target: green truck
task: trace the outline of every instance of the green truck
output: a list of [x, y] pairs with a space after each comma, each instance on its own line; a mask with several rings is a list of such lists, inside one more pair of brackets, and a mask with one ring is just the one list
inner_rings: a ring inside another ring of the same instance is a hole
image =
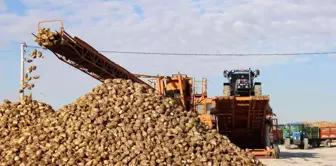
[[301, 149], [308, 149], [309, 145], [310, 145], [315, 148], [315, 147], [319, 147], [322, 140], [320, 138], [320, 131], [319, 127], [315, 127], [307, 126], [302, 123], [289, 123], [284, 126], [283, 134], [284, 132], [285, 144], [285, 148], [289, 150], [292, 144], [296, 145]]

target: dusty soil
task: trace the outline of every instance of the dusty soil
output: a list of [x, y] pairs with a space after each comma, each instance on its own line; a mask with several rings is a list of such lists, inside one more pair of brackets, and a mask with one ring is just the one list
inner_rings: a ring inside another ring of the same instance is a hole
[[336, 166], [336, 144], [334, 141], [333, 146], [334, 147], [329, 148], [325, 148], [325, 147], [321, 145], [321, 147], [317, 148], [311, 148], [307, 150], [303, 150], [299, 149], [298, 150], [296, 146], [293, 146], [291, 150], [287, 150], [284, 146], [280, 146], [280, 159], [260, 159], [263, 163], [269, 166], [285, 166], [290, 165], [301, 166]]

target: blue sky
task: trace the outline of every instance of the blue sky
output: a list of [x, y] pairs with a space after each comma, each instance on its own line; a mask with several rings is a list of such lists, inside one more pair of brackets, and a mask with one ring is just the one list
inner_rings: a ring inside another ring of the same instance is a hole
[[24, 10], [25, 12], [26, 6], [22, 3], [19, 1], [21, 0], [5, 0], [5, 4], [7, 8], [8, 13], [9, 12], [12, 12], [22, 16], [23, 14], [24, 16]]
[[[83, 5], [79, 1], [73, 2], [73, 8], [64, 5], [61, 12], [53, 13], [52, 9], [58, 8], [67, 1], [59, 1], [58, 5], [49, 0], [42, 2], [31, 0], [20, 1], [16, 0], [5, 0], [5, 6], [6, 10], [1, 10], [4, 6], [0, 6], [0, 22], [4, 35], [0, 42], [0, 101], [7, 97], [15, 101], [18, 97], [18, 92], [20, 76], [20, 42], [24, 41], [33, 46], [31, 32], [36, 32], [36, 20], [62, 18], [67, 31], [82, 38], [100, 50], [141, 51], [153, 52], [248, 53], [271, 53], [278, 52], [282, 53], [295, 52], [335, 51], [334, 29], [336, 22], [331, 16], [329, 4], [323, 3], [317, 8], [315, 2], [308, 2], [304, 10], [292, 11], [295, 6], [295, 1], [288, 1], [288, 4], [279, 4], [275, 2], [263, 1], [230, 1], [226, 3], [219, 1], [199, 1], [182, 3], [178, 1], [163, 5], [156, 1], [143, 2], [127, 1], [123, 2], [113, 1], [90, 1], [91, 8], [84, 13], [78, 6]], [[281, 122], [288, 122], [324, 120], [335, 121], [336, 114], [334, 110], [333, 103], [336, 97], [336, 79], [333, 73], [336, 69], [336, 56], [321, 55], [317, 56], [313, 55], [287, 58], [281, 57], [273, 57], [257, 59], [257, 57], [229, 58], [208, 57], [204, 58], [148, 56], [141, 56], [117, 54], [107, 54], [109, 58], [135, 73], [170, 75], [179, 71], [198, 78], [204, 76], [210, 80], [209, 89], [209, 96], [222, 95], [222, 85], [225, 80], [222, 75], [223, 70], [227, 69], [245, 67], [257, 68], [261, 70], [261, 75], [258, 79], [262, 84], [264, 94], [271, 95], [271, 104]], [[41, 77], [33, 92], [37, 99], [50, 103], [53, 107], [57, 108], [74, 100], [78, 97], [88, 92], [99, 83], [83, 73], [79, 72], [56, 59], [50, 52], [45, 52], [46, 59], [38, 61], [38, 73]], [[273, 5], [287, 12], [280, 14], [273, 10]], [[250, 13], [238, 12], [241, 8], [252, 9]], [[320, 13], [316, 18], [311, 18], [312, 13]], [[61, 15], [72, 11], [73, 15]], [[264, 11], [273, 11], [265, 16]], [[47, 7], [37, 7], [49, 3]], [[32, 50], [27, 47], [27, 52]]]
[[[292, 122], [324, 120], [332, 121], [335, 119], [334, 102], [336, 96], [335, 92], [336, 92], [335, 84], [336, 80], [331, 73], [336, 70], [336, 65], [335, 67], [336, 59], [334, 58], [329, 58], [325, 56], [321, 56], [317, 57], [311, 57], [313, 58], [310, 62], [302, 63], [297, 63], [293, 62], [264, 68], [260, 68], [262, 74], [257, 79], [262, 82], [263, 94], [268, 94], [271, 98], [270, 102], [273, 109], [277, 115], [281, 123], [286, 122]], [[212, 82], [209, 86], [209, 94], [214, 95], [220, 95], [222, 83], [225, 79], [221, 77], [210, 77]]]

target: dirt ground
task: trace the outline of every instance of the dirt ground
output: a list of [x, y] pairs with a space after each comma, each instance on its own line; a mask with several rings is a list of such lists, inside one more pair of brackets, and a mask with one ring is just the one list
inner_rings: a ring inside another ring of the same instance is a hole
[[296, 146], [293, 146], [291, 150], [286, 150], [284, 146], [280, 146], [280, 159], [260, 159], [262, 162], [268, 166], [286, 166], [290, 165], [297, 166], [336, 166], [336, 144], [334, 141], [333, 146], [334, 147], [329, 148], [325, 148], [325, 147], [321, 145], [321, 147], [317, 148], [311, 148], [307, 150], [303, 150], [299, 149], [298, 150]]

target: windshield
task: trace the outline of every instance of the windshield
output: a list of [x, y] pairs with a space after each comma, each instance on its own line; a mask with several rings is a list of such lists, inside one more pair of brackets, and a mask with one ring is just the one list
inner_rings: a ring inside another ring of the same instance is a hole
[[232, 80], [243, 79], [249, 79], [249, 74], [233, 74], [232, 76]]
[[291, 125], [290, 128], [291, 131], [294, 132], [298, 132], [302, 130], [302, 125]]

